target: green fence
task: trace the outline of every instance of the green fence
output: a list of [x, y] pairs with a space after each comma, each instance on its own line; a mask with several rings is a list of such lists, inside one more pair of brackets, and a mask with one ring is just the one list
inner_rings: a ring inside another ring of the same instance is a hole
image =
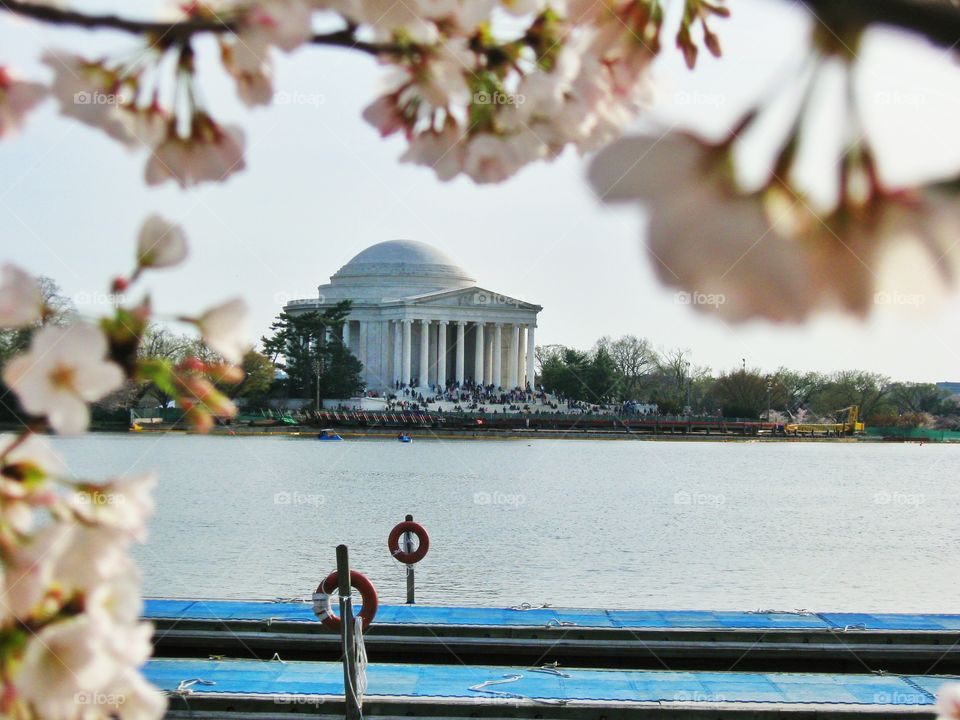
[[864, 433], [869, 436], [900, 439], [923, 440], [938, 442], [960, 442], [960, 431], [917, 428], [887, 427], [878, 427], [868, 426]]

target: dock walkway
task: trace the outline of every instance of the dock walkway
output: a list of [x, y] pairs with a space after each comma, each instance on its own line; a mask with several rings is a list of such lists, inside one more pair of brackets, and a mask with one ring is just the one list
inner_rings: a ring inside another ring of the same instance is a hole
[[[672, 709], [687, 715], [741, 715], [752, 718], [781, 716], [787, 710], [792, 718], [828, 716], [865, 718], [895, 715], [930, 715], [939, 685], [957, 678], [941, 677], [861, 674], [813, 674], [520, 668], [508, 666], [460, 665], [372, 664], [367, 668], [368, 687], [364, 705], [365, 717], [409, 715], [439, 717], [639, 718]], [[145, 666], [146, 679], [172, 694], [171, 717], [230, 717], [286, 716], [296, 712], [309, 712], [312, 717], [336, 716], [343, 701], [343, 671], [339, 663], [232, 660], [153, 659]]]
[[[371, 661], [404, 662], [413, 657], [424, 663], [511, 664], [557, 662], [568, 666], [661, 669], [665, 663], [674, 669], [839, 672], [960, 673], [960, 615], [840, 613], [619, 610], [555, 608], [499, 608], [381, 605], [364, 641]], [[154, 622], [156, 654], [166, 657], [206, 657], [211, 654], [266, 660], [278, 652], [284, 659], [335, 660], [340, 656], [340, 638], [315, 620], [311, 603], [225, 600], [156, 600], [147, 601], [145, 616]]]

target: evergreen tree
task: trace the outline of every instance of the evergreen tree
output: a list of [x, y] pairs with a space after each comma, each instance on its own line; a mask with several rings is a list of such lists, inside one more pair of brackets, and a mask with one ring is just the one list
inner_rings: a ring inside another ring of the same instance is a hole
[[321, 312], [316, 311], [298, 314], [282, 312], [271, 326], [272, 335], [262, 338], [264, 352], [276, 366], [284, 370], [287, 376], [285, 383], [289, 396], [315, 397], [318, 391], [321, 398], [344, 398], [358, 394], [364, 387], [361, 377], [362, 365], [342, 343], [342, 329], [353, 304], [347, 300]]

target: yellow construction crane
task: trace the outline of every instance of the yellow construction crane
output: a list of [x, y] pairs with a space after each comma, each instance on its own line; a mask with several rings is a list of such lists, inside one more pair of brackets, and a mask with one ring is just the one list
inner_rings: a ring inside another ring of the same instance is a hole
[[859, 421], [859, 406], [853, 405], [835, 411], [834, 415], [840, 415], [843, 411], [847, 413], [846, 420], [833, 423], [785, 423], [784, 430], [786, 434], [801, 435], [828, 435], [839, 436], [844, 435], [848, 436], [864, 432], [865, 423]]

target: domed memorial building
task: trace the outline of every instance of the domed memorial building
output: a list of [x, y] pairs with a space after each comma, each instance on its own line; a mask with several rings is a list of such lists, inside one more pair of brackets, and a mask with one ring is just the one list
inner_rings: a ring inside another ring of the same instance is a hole
[[342, 330], [344, 342], [364, 366], [363, 378], [368, 390], [385, 390], [408, 386], [425, 388], [477, 382], [507, 389], [534, 384], [536, 319], [542, 307], [479, 287], [473, 277], [443, 252], [425, 243], [409, 240], [392, 240], [373, 245], [356, 255], [330, 278], [330, 283], [318, 287], [318, 298], [293, 300], [283, 308], [291, 314], [323, 310], [345, 300], [352, 300], [352, 310]]

